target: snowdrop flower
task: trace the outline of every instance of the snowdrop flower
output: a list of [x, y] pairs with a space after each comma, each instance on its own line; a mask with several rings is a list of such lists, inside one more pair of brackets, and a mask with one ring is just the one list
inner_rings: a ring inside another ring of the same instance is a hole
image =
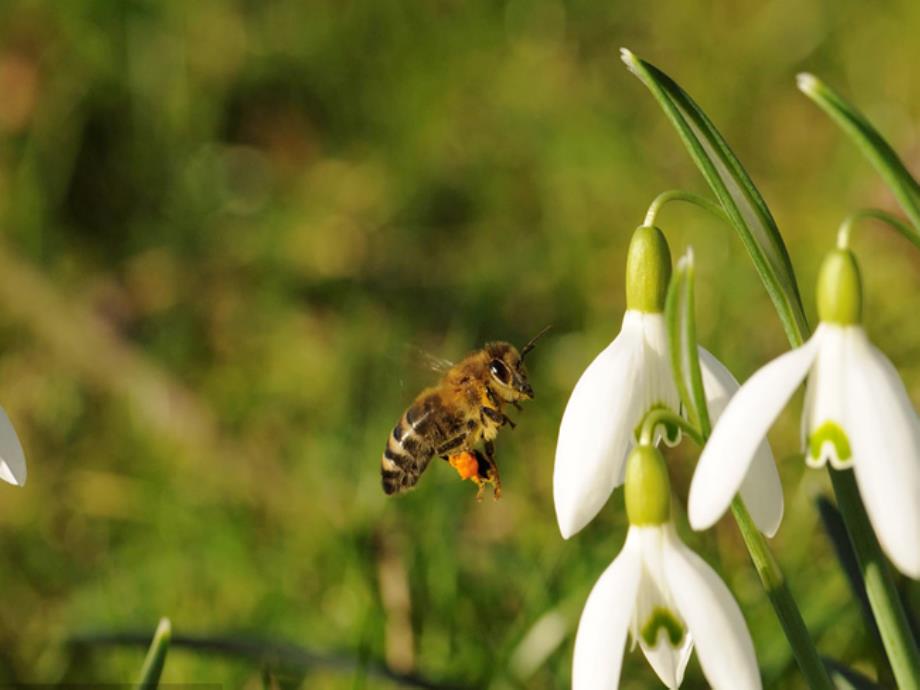
[[803, 379], [808, 378], [802, 423], [806, 463], [817, 468], [828, 462], [837, 470], [853, 469], [866, 510], [883, 549], [900, 571], [914, 578], [920, 578], [920, 423], [903, 384], [889, 360], [870, 343], [861, 325], [861, 280], [855, 257], [848, 249], [835, 249], [823, 262], [817, 289], [820, 324], [808, 342], [774, 360], [755, 373], [734, 396], [719, 421], [700, 458], [691, 484], [688, 509], [691, 525], [698, 529], [709, 526], [726, 510], [742, 479], [755, 449]]
[[[671, 268], [671, 256], [666, 240], [658, 228], [643, 225], [635, 231], [628, 250], [626, 273], [626, 311], [620, 333], [607, 348], [600, 353], [584, 372], [574, 388], [561, 421], [554, 466], [554, 500], [560, 532], [566, 539], [582, 529], [603, 507], [613, 490], [622, 483], [626, 456], [635, 442], [635, 431], [647, 413], [655, 407], [665, 407], [679, 414], [680, 402], [671, 367], [663, 312]], [[764, 533], [772, 536], [780, 523], [783, 507], [781, 485], [768, 444], [764, 441], [740, 490], [755, 522]], [[723, 365], [704, 349], [699, 348], [704, 386], [713, 419], [718, 415], [739, 385]], [[676, 436], [665, 441], [676, 443], [680, 436]]]
[[0, 407], [0, 479], [14, 485], [21, 486], [25, 484], [27, 474], [24, 454], [17, 435], [6, 413]]
[[679, 688], [691, 653], [696, 648], [704, 674], [714, 689], [757, 690], [762, 687], [751, 637], [741, 613], [729, 590], [712, 569], [679, 540], [670, 518], [670, 489], [665, 460], [653, 446], [636, 446], [627, 460], [625, 495], [630, 527], [623, 549], [594, 586], [583, 611], [575, 640], [572, 684], [573, 690], [615, 690], [618, 686], [627, 633], [637, 643], [662, 682], [669, 688]]

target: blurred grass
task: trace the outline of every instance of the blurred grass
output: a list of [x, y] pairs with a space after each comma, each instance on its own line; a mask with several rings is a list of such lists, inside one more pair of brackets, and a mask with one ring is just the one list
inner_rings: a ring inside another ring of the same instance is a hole
[[[653, 100], [621, 66], [616, 51], [626, 44], [673, 74], [713, 117], [767, 198], [789, 247], [808, 309], [818, 260], [845, 213], [859, 206], [895, 204], [858, 153], [794, 87], [795, 72], [811, 70], [858, 103], [916, 171], [920, 168], [920, 86], [913, 74], [920, 52], [911, 30], [920, 20], [917, 3], [791, 2], [656, 6], [516, 1], [500, 3], [292, 2], [48, 2], [7, 0], [0, 9], [0, 399], [22, 435], [31, 474], [25, 489], [0, 488], [0, 681], [132, 680], [144, 656], [140, 649], [72, 655], [64, 640], [82, 631], [150, 629], [167, 614], [177, 634], [256, 636], [408, 667], [424, 677], [478, 686], [556, 688], [568, 682], [573, 628], [587, 592], [624, 539], [619, 494], [586, 531], [564, 544], [555, 527], [551, 491], [554, 434], [568, 393], [584, 366], [617, 331], [623, 307], [622, 255], [630, 232], [657, 191], [679, 186], [703, 192], [703, 183]], [[388, 501], [379, 489], [378, 462], [387, 431], [429, 376], [406, 363], [407, 343], [454, 360], [489, 338], [523, 342], [548, 322], [556, 328], [532, 356], [536, 399], [497, 443], [506, 492], [501, 502], [473, 502], [473, 491], [438, 462], [411, 496]], [[786, 489], [787, 516], [774, 545], [822, 652], [874, 676], [878, 655], [821, 529], [812, 499], [827, 486], [793, 457], [798, 445], [795, 405], [772, 436]], [[738, 241], [692, 209], [673, 208], [660, 217], [676, 255], [692, 241], [698, 260], [698, 337], [742, 378], [786, 347], [780, 325]], [[857, 236], [868, 288], [867, 328], [900, 368], [915, 402], [920, 402], [919, 258], [893, 233]], [[712, 534], [686, 535], [727, 578], [751, 625], [767, 687], [801, 687], [791, 656], [732, 525], [723, 521]], [[259, 667], [173, 649], [163, 678], [261, 688]], [[319, 668], [305, 678], [309, 688], [392, 687], [361, 672]], [[532, 672], [517, 646], [537, 622], [551, 643], [562, 620], [567, 635]], [[658, 687], [641, 655], [630, 654], [623, 688]], [[676, 491], [684, 499], [693, 455], [686, 447], [673, 455]], [[694, 660], [685, 687], [704, 683]]]

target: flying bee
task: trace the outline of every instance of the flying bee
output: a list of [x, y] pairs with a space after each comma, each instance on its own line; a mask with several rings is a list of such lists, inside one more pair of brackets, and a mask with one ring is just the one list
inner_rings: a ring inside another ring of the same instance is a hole
[[[519, 402], [534, 398], [534, 392], [528, 380], [524, 359], [540, 337], [547, 332], [547, 326], [519, 351], [508, 342], [493, 342], [470, 354], [447, 370], [438, 385], [423, 390], [403, 414], [389, 437], [381, 461], [382, 486], [386, 494], [400, 493], [415, 486], [433, 456], [439, 456], [455, 468], [462, 479], [471, 479], [478, 487], [477, 499], [481, 499], [485, 485], [492, 484], [496, 499], [501, 496], [501, 480], [495, 460], [494, 440], [500, 428], [507, 425], [514, 429], [515, 424], [502, 410], [507, 403], [521, 410]], [[483, 451], [474, 447], [482, 441]]]

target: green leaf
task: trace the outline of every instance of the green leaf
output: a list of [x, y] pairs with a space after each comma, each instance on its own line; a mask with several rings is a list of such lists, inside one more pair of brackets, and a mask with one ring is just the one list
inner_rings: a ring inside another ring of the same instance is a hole
[[157, 688], [164, 665], [171, 638], [171, 624], [169, 619], [164, 617], [160, 620], [152, 641], [148, 650], [141, 672], [140, 679], [136, 686], [137, 690], [153, 690]]
[[624, 63], [649, 89], [670, 120], [740, 236], [776, 308], [789, 340], [801, 344], [809, 330], [789, 255], [776, 224], [763, 199], [744, 169], [712, 122], [686, 92], [667, 75], [624, 48], [621, 52]]
[[883, 178], [916, 229], [920, 232], [920, 185], [907, 169], [894, 150], [865, 117], [852, 105], [813, 75], [802, 73], [797, 78], [798, 88], [828, 114], [844, 131], [870, 161]]
[[694, 309], [694, 282], [695, 270], [692, 250], [688, 249], [687, 253], [678, 261], [669, 286], [665, 310], [671, 363], [680, 396], [691, 423], [701, 432], [703, 438], [707, 438], [711, 431], [711, 427], [702, 380], [696, 336]]

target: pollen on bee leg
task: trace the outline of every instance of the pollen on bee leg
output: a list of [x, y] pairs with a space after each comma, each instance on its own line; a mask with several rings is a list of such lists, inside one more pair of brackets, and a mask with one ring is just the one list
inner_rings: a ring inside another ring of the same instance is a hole
[[449, 456], [448, 461], [451, 466], [456, 470], [461, 479], [466, 480], [478, 476], [478, 462], [475, 456], [469, 451], [462, 452]]

